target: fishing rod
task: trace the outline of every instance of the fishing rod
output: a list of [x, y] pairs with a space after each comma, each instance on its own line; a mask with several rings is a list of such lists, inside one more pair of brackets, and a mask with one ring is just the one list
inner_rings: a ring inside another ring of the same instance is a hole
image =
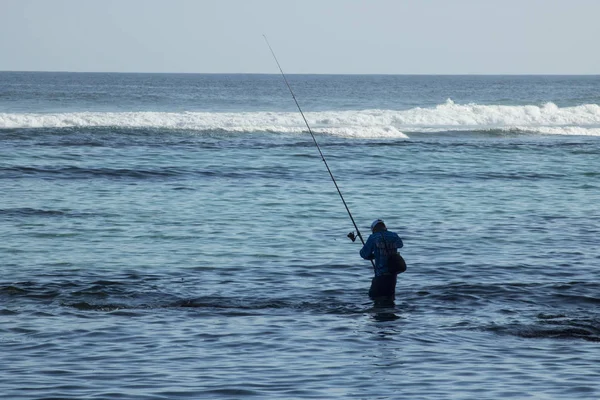
[[[288, 81], [276, 56], [265, 34], [263, 36], [275, 60], [283, 78], [301, 115], [316, 146], [330, 176], [342, 201], [345, 208], [357, 232], [356, 237], [352, 231], [347, 236], [354, 242], [357, 236], [360, 239], [363, 245], [365, 244], [364, 240], [356, 223], [345, 200], [329, 166], [310, 126], [304, 114]], [[373, 260], [370, 262], [374, 265]]]

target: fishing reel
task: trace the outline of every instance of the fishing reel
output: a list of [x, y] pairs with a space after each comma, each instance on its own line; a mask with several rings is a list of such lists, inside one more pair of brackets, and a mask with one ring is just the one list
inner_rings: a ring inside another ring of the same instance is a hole
[[352, 242], [356, 242], [355, 241], [357, 237], [354, 232], [350, 232], [347, 236]]

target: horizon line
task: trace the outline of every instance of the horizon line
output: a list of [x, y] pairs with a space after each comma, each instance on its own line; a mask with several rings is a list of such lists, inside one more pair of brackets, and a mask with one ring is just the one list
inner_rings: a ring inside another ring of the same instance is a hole
[[[286, 72], [286, 75], [327, 75], [350, 76], [600, 76], [600, 73], [526, 73], [528, 72], [520, 73], [340, 73], [318, 72], [302, 73]], [[58, 70], [0, 70], [0, 73], [59, 73], [82, 74], [151, 74], [208, 75], [281, 75], [277, 72], [175, 72], [143, 71], [139, 72], [125, 71], [80, 71]]]

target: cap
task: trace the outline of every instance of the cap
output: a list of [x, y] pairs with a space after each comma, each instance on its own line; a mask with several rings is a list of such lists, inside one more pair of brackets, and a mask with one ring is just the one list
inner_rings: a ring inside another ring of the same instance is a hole
[[371, 225], [371, 230], [373, 230], [376, 226], [377, 225], [381, 223], [382, 224], [385, 226], [385, 224], [383, 220], [381, 219], [377, 219], [373, 221]]

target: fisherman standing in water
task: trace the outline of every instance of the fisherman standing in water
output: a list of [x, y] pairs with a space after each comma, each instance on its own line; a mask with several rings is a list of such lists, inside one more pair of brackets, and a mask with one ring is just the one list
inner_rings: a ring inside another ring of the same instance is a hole
[[397, 274], [403, 272], [406, 268], [404, 261], [398, 254], [397, 250], [403, 247], [403, 243], [400, 237], [394, 232], [388, 231], [383, 220], [377, 219], [371, 225], [372, 233], [360, 251], [360, 256], [365, 259], [374, 260], [374, 275], [369, 292], [369, 296], [374, 300], [379, 299], [386, 299], [393, 300], [395, 296], [395, 290], [397, 279]]

